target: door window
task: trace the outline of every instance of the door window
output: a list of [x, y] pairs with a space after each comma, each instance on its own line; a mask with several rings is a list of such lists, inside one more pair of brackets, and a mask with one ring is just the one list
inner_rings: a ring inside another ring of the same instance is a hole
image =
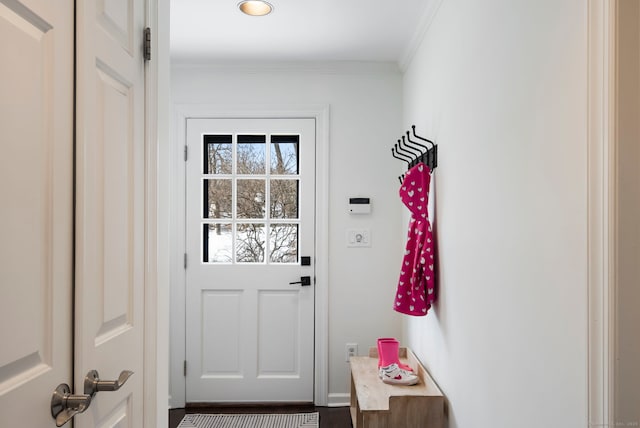
[[217, 263], [236, 264], [250, 263], [273, 264], [294, 264], [299, 262], [299, 206], [300, 188], [299, 165], [300, 135], [251, 134], [207, 134], [202, 136], [203, 152], [203, 165], [201, 177], [203, 198], [202, 235], [201, 246], [203, 263], [213, 264]]

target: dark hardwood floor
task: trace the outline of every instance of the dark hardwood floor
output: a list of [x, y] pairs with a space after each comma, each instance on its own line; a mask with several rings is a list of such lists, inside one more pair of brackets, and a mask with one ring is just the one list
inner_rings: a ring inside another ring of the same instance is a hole
[[169, 410], [169, 428], [176, 428], [185, 414], [200, 413], [290, 413], [319, 412], [320, 416], [320, 428], [352, 428], [349, 407], [318, 407], [311, 405], [287, 405], [281, 406], [277, 405], [247, 406], [240, 406], [191, 406], [181, 409], [173, 409]]

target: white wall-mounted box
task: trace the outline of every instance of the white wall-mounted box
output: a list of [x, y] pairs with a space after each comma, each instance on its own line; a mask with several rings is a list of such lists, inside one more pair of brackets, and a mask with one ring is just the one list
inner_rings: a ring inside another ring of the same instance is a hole
[[370, 198], [360, 197], [356, 197], [352, 198], [349, 198], [349, 214], [371, 214], [371, 209]]

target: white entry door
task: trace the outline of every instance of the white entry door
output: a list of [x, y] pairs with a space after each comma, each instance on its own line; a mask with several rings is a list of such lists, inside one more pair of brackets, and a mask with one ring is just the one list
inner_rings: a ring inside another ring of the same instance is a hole
[[186, 402], [313, 402], [314, 354], [314, 307], [315, 119], [187, 119], [188, 159], [186, 169], [186, 315]]
[[[144, 65], [142, 47], [144, 0], [0, 0], [0, 129], [2, 154], [0, 158], [0, 303], [0, 426], [39, 428], [56, 426], [51, 413], [52, 394], [57, 385], [69, 383], [73, 394], [81, 397], [85, 392], [85, 375], [95, 369], [101, 380], [116, 380], [124, 369], [135, 373], [124, 385], [112, 383], [113, 392], [98, 392], [85, 412], [75, 416], [75, 427], [143, 427], [143, 305], [145, 252]], [[75, 140], [75, 171], [74, 166], [74, 7], [76, 13]]]
[[73, 180], [73, 0], [0, 0], [0, 427], [21, 427], [38, 428], [55, 426], [50, 411], [52, 393], [57, 384], [70, 382], [72, 378], [72, 351]]
[[76, 427], [143, 427], [145, 243], [145, 75], [143, 53], [143, 36], [145, 20], [144, 0], [84, 0], [77, 2], [77, 40], [76, 175], [76, 226], [75, 361], [74, 368], [76, 392], [83, 390], [84, 379], [89, 371], [96, 370], [102, 380], [116, 380], [124, 369], [135, 373], [117, 392], [97, 392], [88, 411], [76, 416]]

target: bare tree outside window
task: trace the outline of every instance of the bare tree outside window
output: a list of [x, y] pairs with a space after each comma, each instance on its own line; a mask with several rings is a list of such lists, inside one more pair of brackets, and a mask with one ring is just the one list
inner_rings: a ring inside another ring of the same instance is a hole
[[[229, 176], [204, 179], [205, 196], [204, 218], [215, 220], [209, 227], [205, 245], [209, 245], [208, 261], [221, 261], [228, 262], [232, 246], [231, 242], [235, 242], [236, 261], [240, 263], [263, 263], [268, 253], [268, 263], [294, 263], [298, 261], [298, 224], [292, 220], [299, 220], [299, 180], [297, 176], [299, 167], [299, 136], [272, 136], [268, 146], [265, 135], [239, 135], [235, 147], [236, 164], [235, 193], [235, 217], [233, 211], [233, 145], [231, 135], [205, 136], [205, 155], [204, 174]], [[249, 220], [236, 223], [234, 237], [227, 221], [235, 219]], [[268, 221], [290, 219], [287, 223], [280, 222], [271, 224], [266, 228]], [[267, 149], [270, 159], [267, 171]]]
[[[297, 178], [289, 179], [272, 178], [270, 182], [270, 218], [275, 219], [298, 219], [299, 215], [299, 182]], [[279, 176], [295, 175], [299, 174], [299, 136], [273, 136], [271, 142], [271, 174]], [[272, 224], [270, 228], [270, 263], [294, 263], [298, 261], [298, 224], [283, 223], [285, 224]]]
[[270, 252], [270, 263], [295, 263], [298, 259], [298, 224], [278, 224], [276, 225], [271, 225], [270, 232], [270, 241], [271, 245]]

